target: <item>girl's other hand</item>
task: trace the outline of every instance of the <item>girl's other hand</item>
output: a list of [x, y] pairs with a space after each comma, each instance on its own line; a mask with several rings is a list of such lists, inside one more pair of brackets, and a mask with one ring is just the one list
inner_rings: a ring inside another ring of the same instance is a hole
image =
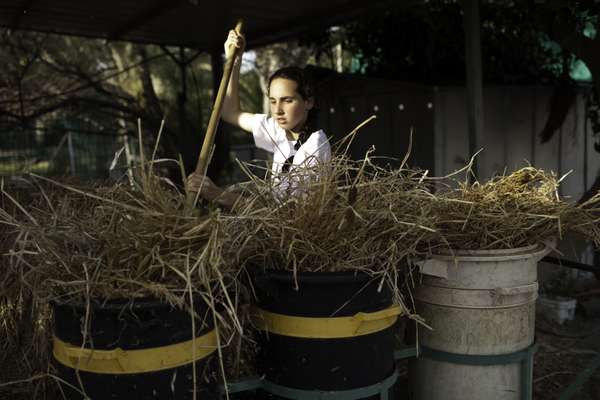
[[186, 190], [189, 192], [200, 192], [200, 196], [207, 199], [211, 200], [217, 192], [218, 188], [209, 177], [194, 172], [188, 176], [186, 183]]

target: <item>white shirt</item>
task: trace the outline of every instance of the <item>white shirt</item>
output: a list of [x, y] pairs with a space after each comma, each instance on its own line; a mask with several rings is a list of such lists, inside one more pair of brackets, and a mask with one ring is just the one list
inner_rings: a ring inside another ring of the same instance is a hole
[[273, 118], [269, 117], [265, 114], [255, 114], [252, 126], [252, 132], [256, 146], [269, 152], [273, 153], [273, 161], [271, 169], [273, 182], [279, 182], [281, 172], [286, 160], [293, 155], [293, 161], [292, 166], [310, 167], [320, 163], [328, 162], [331, 158], [331, 148], [328, 140], [323, 130], [314, 131], [296, 152], [294, 148], [295, 140], [288, 140], [285, 130], [279, 126]]

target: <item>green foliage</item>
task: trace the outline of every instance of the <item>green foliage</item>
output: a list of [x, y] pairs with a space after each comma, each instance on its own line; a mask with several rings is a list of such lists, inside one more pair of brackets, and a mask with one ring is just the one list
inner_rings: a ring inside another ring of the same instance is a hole
[[[344, 26], [346, 39], [343, 45], [353, 53], [358, 62], [358, 69], [370, 75], [394, 79], [444, 83], [464, 81], [465, 73], [463, 13], [461, 3], [438, 0], [420, 4], [400, 5], [384, 12]], [[519, 7], [512, 2], [481, 2], [481, 38], [483, 73], [485, 82], [504, 83], [528, 83], [549, 81], [556, 75], [555, 64], [560, 64], [563, 56], [562, 51], [548, 46], [544, 30], [539, 27], [534, 17], [535, 9], [520, 3]]]
[[[446, 0], [433, 0], [424, 2], [399, 2], [386, 10], [379, 10], [338, 28], [305, 36], [304, 44], [315, 48], [317, 60], [322, 54], [329, 55], [336, 44], [341, 43], [350, 62], [346, 62], [344, 70], [389, 79], [416, 81], [438, 84], [465, 82], [465, 41], [462, 2]], [[567, 1], [549, 0], [542, 2], [500, 1], [481, 2], [480, 10], [482, 63], [484, 80], [489, 83], [521, 84], [542, 83], [551, 83], [565, 71], [565, 66], [574, 71], [572, 75], [580, 77], [586, 66], [561, 43], [567, 35], [585, 34], [592, 38], [595, 34], [600, 4], [593, 1]]]
[[[264, 96], [260, 84], [260, 78], [257, 71], [254, 69], [250, 69], [241, 73], [240, 77], [239, 86], [240, 106], [243, 111], [254, 113], [262, 113], [263, 99]], [[230, 129], [230, 144], [249, 144], [253, 143], [252, 136], [240, 129]], [[238, 167], [232, 165], [232, 168]]]
[[241, 108], [245, 111], [255, 113], [263, 113], [262, 106], [263, 94], [261, 89], [259, 76], [256, 70], [252, 69], [245, 72], [241, 73], [239, 91]]

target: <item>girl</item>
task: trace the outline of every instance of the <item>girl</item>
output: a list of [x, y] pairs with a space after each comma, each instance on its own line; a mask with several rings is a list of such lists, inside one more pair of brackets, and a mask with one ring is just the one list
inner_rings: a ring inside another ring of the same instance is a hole
[[[294, 169], [313, 166], [317, 163], [330, 161], [331, 149], [324, 131], [315, 129], [314, 88], [302, 69], [297, 67], [286, 67], [275, 72], [268, 81], [268, 93], [271, 115], [247, 113], [240, 109], [239, 92], [239, 77], [242, 54], [245, 47], [244, 37], [231, 30], [225, 43], [225, 54], [228, 59], [235, 48], [240, 49], [234, 64], [232, 74], [223, 104], [222, 118], [227, 122], [237, 126], [253, 135], [256, 146], [273, 153], [273, 161], [271, 169], [271, 179], [278, 190], [287, 190], [294, 184], [285, 176]], [[210, 201], [214, 201], [227, 208], [231, 208], [238, 199], [240, 195], [220, 189], [209, 178], [193, 174], [188, 179], [188, 190], [200, 192], [200, 196]]]

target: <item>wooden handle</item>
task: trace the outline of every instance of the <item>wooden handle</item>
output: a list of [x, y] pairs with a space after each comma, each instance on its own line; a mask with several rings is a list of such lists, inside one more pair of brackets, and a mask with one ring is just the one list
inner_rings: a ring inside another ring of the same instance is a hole
[[[221, 116], [223, 103], [233, 68], [234, 61], [238, 54], [240, 48], [235, 48], [228, 59], [227, 59], [224, 67], [224, 71], [217, 94], [211, 115], [209, 121], [204, 139], [200, 154], [195, 171], [198, 174], [206, 175], [207, 168], [209, 163], [211, 150], [214, 143], [216, 130]], [[243, 21], [239, 20], [235, 26], [235, 30], [238, 34], [242, 34]]]
[[[216, 130], [218, 126], [222, 111], [222, 107], [224, 99], [231, 76], [235, 59], [238, 55], [239, 49], [235, 48], [226, 62], [222, 78], [220, 83], [211, 114], [198, 160], [195, 170], [195, 174], [200, 174], [205, 177], [210, 160], [211, 152], [214, 143]], [[195, 192], [188, 192], [186, 200], [189, 210], [194, 206], [195, 196]], [[234, 29], [238, 34], [242, 34], [243, 21], [239, 20]]]

